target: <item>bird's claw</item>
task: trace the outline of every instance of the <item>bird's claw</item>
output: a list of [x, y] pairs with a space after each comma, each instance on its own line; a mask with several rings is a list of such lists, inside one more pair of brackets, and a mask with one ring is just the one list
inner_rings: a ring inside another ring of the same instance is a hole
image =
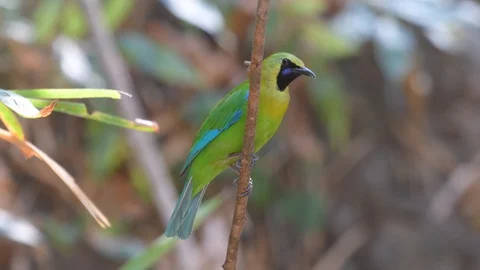
[[[253, 187], [253, 182], [252, 178], [249, 178], [248, 184], [245, 190], [240, 194], [242, 197], [249, 196], [251, 194]], [[233, 184], [236, 188], [238, 185], [238, 178], [237, 178], [233, 181]]]
[[[250, 177], [248, 183], [248, 184], [245, 190], [240, 195], [244, 197], [250, 195], [252, 191], [253, 187], [253, 181]], [[240, 158], [236, 161], [235, 165], [231, 166], [237, 173], [238, 174], [240, 175], [241, 166], [241, 162]], [[255, 155], [252, 155], [252, 159], [251, 162], [250, 167], [253, 167], [257, 161], [258, 161], [259, 157]], [[238, 184], [238, 178], [236, 178], [233, 182], [233, 184], [236, 188]]]
[[[259, 157], [255, 155], [252, 155], [252, 158], [250, 166], [251, 168], [254, 167], [255, 163], [258, 161]], [[235, 166], [236, 170], [237, 168], [237, 172], [239, 172], [241, 168], [241, 160], [240, 158], [236, 161]]]

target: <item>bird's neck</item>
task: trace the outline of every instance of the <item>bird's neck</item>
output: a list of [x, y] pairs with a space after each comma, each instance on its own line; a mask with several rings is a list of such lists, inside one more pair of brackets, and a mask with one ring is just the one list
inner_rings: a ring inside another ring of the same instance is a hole
[[290, 98], [289, 91], [288, 87], [283, 91], [278, 90], [274, 81], [270, 82], [266, 81], [262, 81], [261, 89], [260, 94], [259, 109], [259, 113], [265, 114], [274, 117], [282, 117], [287, 110]]

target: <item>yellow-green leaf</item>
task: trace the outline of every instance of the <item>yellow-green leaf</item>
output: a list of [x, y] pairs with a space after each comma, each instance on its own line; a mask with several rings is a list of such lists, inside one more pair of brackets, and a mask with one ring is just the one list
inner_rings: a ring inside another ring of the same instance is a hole
[[73, 99], [96, 98], [103, 98], [120, 99], [122, 95], [127, 95], [125, 96], [132, 97], [128, 93], [116, 90], [106, 89], [97, 89], [81, 88], [75, 89], [33, 89], [11, 90], [9, 91], [20, 95], [27, 98], [46, 99]]
[[302, 37], [316, 48], [318, 52], [322, 55], [327, 58], [341, 58], [350, 56], [354, 54], [356, 49], [354, 45], [348, 42], [348, 41], [337, 35], [329, 29], [321, 22], [316, 23], [305, 26]]
[[[157, 123], [152, 121], [141, 119], [136, 119], [132, 121], [116, 116], [98, 111], [88, 112], [86, 105], [82, 103], [74, 102], [60, 101], [55, 105], [54, 111], [61, 112], [67, 114], [72, 115], [105, 123], [121, 127], [147, 132], [158, 132], [158, 127]], [[34, 99], [30, 99], [33, 105], [37, 107], [44, 107], [49, 101]]]
[[38, 110], [29, 100], [22, 96], [10, 91], [0, 89], [0, 102], [2, 103], [7, 107], [14, 111], [21, 116], [25, 118], [35, 118], [46, 117], [52, 112], [55, 105], [57, 101], [48, 101], [42, 106], [42, 110]]
[[89, 151], [88, 152], [88, 162], [97, 180], [102, 182], [109, 178], [108, 175], [116, 170], [120, 166], [121, 166], [128, 156], [128, 148], [125, 142], [125, 138], [122, 134], [118, 132], [118, 128], [114, 126], [108, 125], [95, 121], [89, 121], [86, 124], [87, 143]]
[[43, 43], [47, 42], [53, 38], [55, 34], [56, 27], [62, 7], [63, 1], [59, 0], [44, 0], [39, 2], [37, 8], [35, 9], [33, 17], [35, 22], [36, 34], [37, 40]]
[[169, 47], [159, 43], [144, 34], [136, 32], [125, 32], [119, 36], [119, 45], [130, 63], [143, 72], [156, 77], [158, 79], [168, 84], [177, 85], [187, 85], [199, 87], [203, 86], [202, 78], [192, 64], [174, 50]]
[[104, 14], [107, 26], [108, 26], [113, 30], [117, 29], [125, 20], [127, 18], [135, 4], [135, 1], [127, 0], [111, 0], [106, 2], [104, 8], [105, 14]]
[[64, 34], [72, 38], [77, 39], [83, 37], [87, 31], [87, 23], [83, 12], [77, 0], [69, 0], [66, 4], [63, 10], [62, 15], [62, 21], [61, 26]]
[[14, 113], [6, 106], [4, 104], [0, 103], [0, 118], [1, 120], [10, 132], [12, 134], [16, 137], [21, 140], [25, 140], [23, 129]]
[[[69, 0], [66, 4], [63, 10], [62, 17], [62, 25], [63, 33], [73, 38], [77, 39], [82, 37], [88, 32], [88, 25], [81, 7], [76, 0]], [[108, 27], [114, 32], [125, 21], [135, 5], [135, 1], [129, 0], [110, 0], [105, 2], [104, 1], [103, 15], [103, 19]]]
[[317, 15], [320, 14], [326, 9], [327, 5], [324, 1], [310, 0], [303, 0], [302, 2], [290, 1], [285, 2], [282, 6], [282, 10], [285, 15], [296, 16], [302, 16], [302, 18], [319, 16]]

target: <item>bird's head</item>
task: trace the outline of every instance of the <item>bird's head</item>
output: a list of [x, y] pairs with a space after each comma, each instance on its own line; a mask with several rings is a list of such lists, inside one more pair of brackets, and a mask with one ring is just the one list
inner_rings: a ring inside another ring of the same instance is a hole
[[270, 78], [276, 80], [277, 89], [280, 91], [284, 91], [288, 85], [301, 75], [304, 75], [315, 78], [316, 77], [314, 73], [304, 65], [304, 64], [299, 58], [292, 54], [283, 52], [279, 52], [272, 55], [263, 60], [262, 67], [262, 74], [269, 76], [273, 76]]

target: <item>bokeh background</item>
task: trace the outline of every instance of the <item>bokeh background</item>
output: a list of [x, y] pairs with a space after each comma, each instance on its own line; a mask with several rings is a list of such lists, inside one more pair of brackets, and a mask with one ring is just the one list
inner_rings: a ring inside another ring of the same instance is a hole
[[[480, 199], [480, 3], [472, 0], [399, 0], [395, 1], [301, 0], [272, 0], [268, 19], [265, 55], [282, 50], [296, 54], [317, 74], [317, 80], [299, 79], [291, 87], [291, 105], [276, 136], [259, 154], [260, 159], [253, 171], [254, 187], [248, 206], [249, 215], [242, 238], [238, 269], [393, 270], [480, 269]], [[43, 119], [22, 121], [28, 138], [68, 170], [114, 225], [111, 229], [102, 230], [66, 187], [44, 163], [34, 159], [26, 160], [16, 148], [6, 143], [0, 143], [0, 269], [117, 269], [142, 252], [162, 235], [176, 196], [183, 185], [179, 172], [197, 129], [214, 104], [234, 86], [246, 78], [245, 60], [249, 60], [257, 0], [101, 0], [101, 21], [107, 25], [133, 84], [133, 99], [139, 102], [143, 117], [159, 123], [159, 133], [127, 139], [126, 130], [57, 113]], [[83, 0], [0, 0], [0, 87], [6, 89], [59, 88], [112, 88], [98, 45], [92, 37], [91, 19], [85, 14]], [[220, 206], [211, 212], [189, 240], [153, 253], [154, 269], [220, 269], [225, 255], [234, 202], [233, 172], [228, 171], [218, 177], [208, 190], [204, 201], [221, 200]], [[93, 108], [122, 115], [124, 109], [116, 100], [97, 101], [89, 103]], [[143, 152], [139, 144], [155, 151]]]

